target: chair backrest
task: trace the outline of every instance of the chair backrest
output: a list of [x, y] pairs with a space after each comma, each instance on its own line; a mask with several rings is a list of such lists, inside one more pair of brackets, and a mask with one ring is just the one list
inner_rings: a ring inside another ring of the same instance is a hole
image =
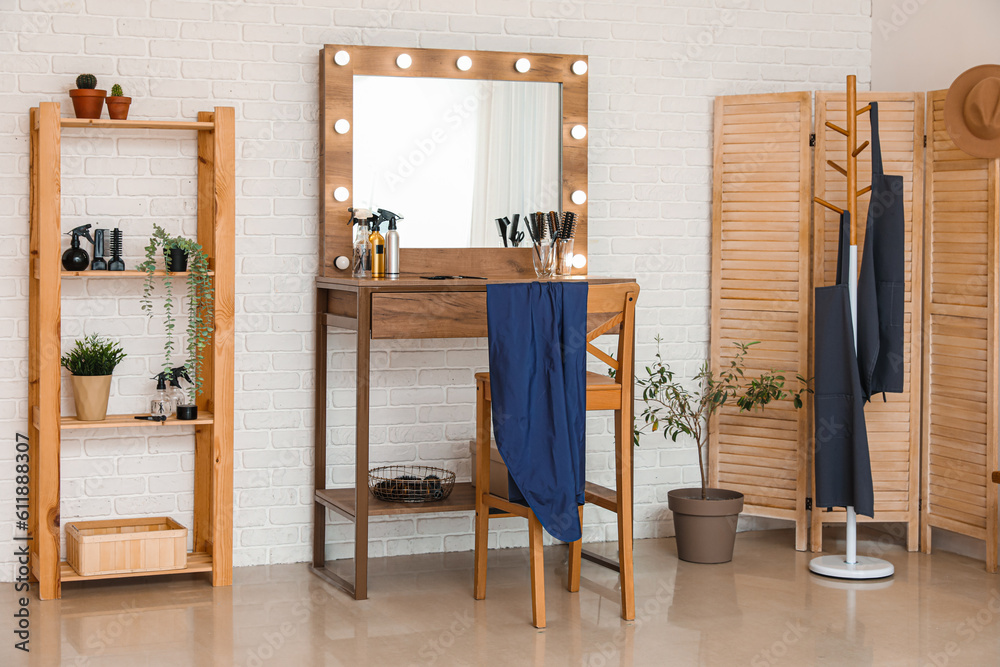
[[[615, 370], [615, 383], [622, 384], [629, 388], [632, 386], [634, 363], [633, 357], [634, 343], [635, 308], [639, 290], [638, 284], [632, 283], [598, 284], [590, 283], [588, 291], [587, 352]], [[617, 356], [612, 357], [591, 343], [600, 336], [609, 333], [619, 333]]]

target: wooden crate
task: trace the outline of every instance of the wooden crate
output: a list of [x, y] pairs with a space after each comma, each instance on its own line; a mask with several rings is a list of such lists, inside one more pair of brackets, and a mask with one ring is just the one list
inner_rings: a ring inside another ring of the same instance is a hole
[[169, 517], [79, 522], [67, 525], [66, 531], [67, 561], [81, 576], [86, 576], [184, 569], [187, 563], [187, 529]]

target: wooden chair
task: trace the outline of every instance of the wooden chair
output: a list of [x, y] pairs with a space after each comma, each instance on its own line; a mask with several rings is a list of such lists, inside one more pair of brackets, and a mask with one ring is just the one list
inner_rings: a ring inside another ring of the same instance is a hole
[[[586, 482], [585, 501], [616, 513], [618, 522], [619, 558], [616, 566], [620, 574], [622, 619], [633, 620], [635, 615], [632, 548], [633, 525], [632, 508], [632, 468], [634, 315], [639, 288], [636, 283], [590, 284], [588, 294], [587, 351], [616, 371], [614, 377], [587, 371], [586, 410], [614, 410], [615, 416], [616, 490]], [[490, 493], [491, 394], [489, 373], [480, 373], [476, 375], [477, 389], [475, 558], [474, 599], [485, 599], [487, 559], [488, 520], [505, 516], [519, 516], [528, 519], [531, 578], [533, 626], [545, 628], [545, 614], [542, 527], [530, 508]], [[582, 545], [580, 540], [569, 545], [568, 591], [579, 591]], [[617, 357], [611, 357], [591, 343], [602, 334], [619, 334]], [[582, 524], [583, 509], [581, 505], [580, 514]]]

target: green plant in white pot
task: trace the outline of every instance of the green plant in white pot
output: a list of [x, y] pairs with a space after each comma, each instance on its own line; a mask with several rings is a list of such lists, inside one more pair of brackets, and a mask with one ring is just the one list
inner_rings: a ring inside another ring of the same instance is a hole
[[[772, 370], [752, 378], [745, 375], [745, 356], [755, 343], [734, 343], [739, 349], [727, 366], [715, 372], [705, 362], [692, 380], [695, 390], [675, 378], [675, 374], [663, 360], [658, 348], [654, 363], [646, 367], [646, 378], [637, 378], [645, 407], [641, 415], [643, 423], [635, 429], [635, 443], [643, 433], [661, 431], [664, 437], [676, 441], [679, 436], [689, 436], [696, 442], [701, 483], [700, 488], [673, 489], [668, 494], [668, 505], [673, 512], [679, 559], [686, 561], [704, 563], [728, 562], [732, 559], [738, 515], [743, 508], [743, 494], [732, 490], [709, 488], [707, 481], [707, 463], [708, 425], [710, 418], [724, 406], [734, 402], [742, 412], [760, 409], [773, 401], [791, 398], [796, 409], [803, 406], [803, 395], [811, 391], [805, 378], [797, 375], [801, 387], [795, 392], [784, 391], [785, 377], [782, 372]], [[662, 340], [657, 336], [658, 347]]]
[[74, 347], [61, 357], [61, 365], [71, 373], [71, 382], [73, 387], [76, 416], [79, 421], [100, 421], [106, 418], [113, 369], [127, 356], [120, 344], [107, 338], [92, 334], [76, 341]]

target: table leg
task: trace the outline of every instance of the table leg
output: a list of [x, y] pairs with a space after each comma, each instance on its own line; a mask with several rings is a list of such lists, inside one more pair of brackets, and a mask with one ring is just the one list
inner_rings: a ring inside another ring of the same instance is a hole
[[360, 600], [367, 599], [368, 529], [368, 498], [370, 378], [371, 312], [371, 290], [360, 288], [358, 292], [357, 315], [356, 427], [356, 473], [355, 560], [355, 599]]
[[[317, 294], [317, 316], [315, 350], [316, 357], [315, 402], [314, 487], [317, 491], [326, 489], [327, 419], [327, 384], [328, 328], [326, 324], [326, 290], [318, 289]], [[313, 542], [313, 566], [321, 569], [325, 567], [326, 515], [326, 507], [313, 499], [313, 523], [314, 527]]]

